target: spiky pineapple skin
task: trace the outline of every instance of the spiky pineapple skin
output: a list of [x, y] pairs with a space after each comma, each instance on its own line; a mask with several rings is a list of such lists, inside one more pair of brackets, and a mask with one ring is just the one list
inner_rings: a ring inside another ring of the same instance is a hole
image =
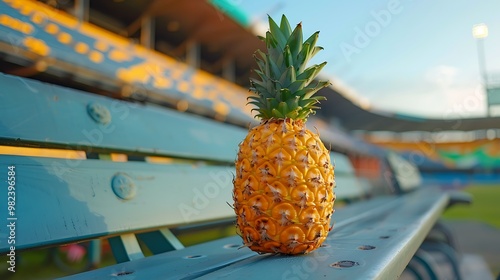
[[331, 163], [329, 152], [316, 134], [306, 129], [302, 120], [267, 120], [250, 130], [243, 142], [239, 145], [233, 193], [238, 232], [242, 236], [244, 245], [259, 253], [278, 253], [290, 255], [308, 253], [316, 249], [324, 242], [330, 229], [330, 222], [335, 199], [334, 188], [334, 168]]

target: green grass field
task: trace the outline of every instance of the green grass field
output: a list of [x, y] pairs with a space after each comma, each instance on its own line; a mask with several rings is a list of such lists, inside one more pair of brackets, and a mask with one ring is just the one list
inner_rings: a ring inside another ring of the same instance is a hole
[[473, 203], [470, 205], [457, 205], [446, 211], [442, 218], [449, 219], [453, 219], [472, 220], [485, 222], [495, 227], [500, 229], [500, 186], [472, 185], [474, 186], [467, 187], [464, 191], [471, 194], [473, 198]]

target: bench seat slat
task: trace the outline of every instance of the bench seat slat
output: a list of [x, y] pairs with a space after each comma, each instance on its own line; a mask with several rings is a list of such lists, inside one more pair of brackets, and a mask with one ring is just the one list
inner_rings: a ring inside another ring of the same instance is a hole
[[[18, 220], [16, 230], [21, 233], [17, 236], [16, 248], [20, 249], [87, 239], [101, 236], [173, 226], [234, 217], [234, 211], [225, 203], [232, 201], [231, 193], [233, 168], [222, 166], [197, 166], [185, 164], [150, 164], [143, 162], [116, 162], [93, 160], [74, 160], [0, 155], [0, 170], [8, 170], [7, 166], [15, 165], [16, 177], [16, 216]], [[132, 180], [136, 188], [136, 195], [127, 201], [116, 196], [112, 188], [112, 181], [116, 174]], [[0, 242], [0, 252], [8, 251], [8, 242]], [[0, 200], [7, 201], [7, 191], [0, 193]], [[0, 211], [0, 219], [7, 220], [7, 211]], [[6, 240], [7, 234], [4, 230], [0, 235], [0, 240]], [[39, 215], [32, 215], [34, 208]]]
[[[421, 190], [399, 197], [380, 197], [340, 209], [334, 214], [334, 218], [339, 220], [333, 232], [329, 235], [325, 246], [307, 255], [293, 256], [284, 256], [258, 255], [245, 248], [228, 252], [231, 244], [241, 244], [241, 237], [235, 236], [193, 246], [180, 250], [161, 254], [144, 259], [116, 265], [68, 277], [63, 279], [110, 279], [118, 272], [128, 273], [137, 279], [260, 279], [264, 271], [267, 279], [273, 279], [314, 279], [326, 278], [335, 279], [394, 279], [398, 278], [448, 203], [448, 194], [427, 190]], [[357, 264], [351, 267], [337, 268], [333, 264], [349, 265], [350, 262]], [[375, 246], [371, 251], [369, 246]]]
[[[245, 129], [213, 121], [202, 117], [153, 106], [146, 106], [112, 99], [40, 82], [11, 76], [0, 73], [0, 82], [2, 89], [0, 96], [0, 112], [0, 144], [17, 146], [27, 142], [29, 146], [70, 148], [94, 152], [105, 149], [112, 151], [118, 151], [187, 158], [233, 162], [238, 148], [238, 143], [243, 140], [247, 132]], [[104, 106], [110, 112], [111, 120], [108, 124], [99, 124], [87, 112], [89, 104], [98, 104]]]

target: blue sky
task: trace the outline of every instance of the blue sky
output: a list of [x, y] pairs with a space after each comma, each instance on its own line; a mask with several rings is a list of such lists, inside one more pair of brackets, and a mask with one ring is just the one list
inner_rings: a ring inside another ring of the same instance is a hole
[[364, 0], [342, 1], [312, 0], [308, 1], [290, 0], [277, 1], [261, 0], [231, 0], [230, 2], [248, 14], [254, 24], [260, 22], [267, 27], [267, 13], [278, 21], [282, 13], [286, 14], [292, 25], [302, 21], [305, 35], [320, 29], [319, 45], [325, 48], [313, 62], [328, 61], [324, 74], [332, 78], [334, 85], [367, 104], [373, 109], [433, 118], [464, 117], [483, 117], [486, 113], [486, 103], [479, 73], [477, 45], [472, 35], [472, 25], [483, 22], [488, 25], [489, 35], [484, 41], [484, 50], [488, 72], [496, 75], [500, 81], [500, 0], [440, 0], [436, 1], [424, 0]]

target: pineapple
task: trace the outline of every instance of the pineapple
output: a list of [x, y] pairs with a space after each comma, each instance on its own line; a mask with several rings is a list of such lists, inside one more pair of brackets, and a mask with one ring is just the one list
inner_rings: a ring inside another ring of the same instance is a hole
[[303, 43], [301, 23], [292, 31], [287, 18], [283, 15], [279, 26], [269, 17], [270, 28], [265, 37], [260, 38], [266, 42], [267, 54], [259, 50], [254, 55], [259, 68], [255, 71], [261, 79], [250, 79], [251, 85], [250, 90], [257, 94], [249, 97], [250, 103], [256, 106], [257, 115], [261, 120], [260, 124], [251, 129], [245, 139], [240, 143], [237, 157], [233, 191], [234, 209], [237, 216], [237, 229], [243, 240], [244, 245], [254, 251], [261, 253], [278, 253], [291, 255], [308, 253], [319, 247], [327, 237], [335, 199], [334, 188], [334, 169], [330, 161], [329, 150], [325, 148], [318, 135], [306, 129], [305, 124], [308, 116], [317, 108], [317, 103], [325, 97], [313, 96], [318, 90], [329, 85], [328, 81], [313, 81], [326, 62], [306, 68], [306, 64], [322, 47], [315, 46], [319, 32], [314, 33]]

